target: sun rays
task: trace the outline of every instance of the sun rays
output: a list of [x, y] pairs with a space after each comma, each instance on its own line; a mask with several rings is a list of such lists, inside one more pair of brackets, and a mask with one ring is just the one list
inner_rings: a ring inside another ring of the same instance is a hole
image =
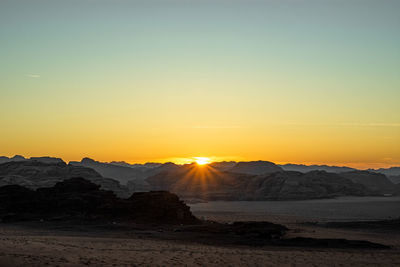
[[[195, 158], [197, 160], [191, 164], [187, 164], [185, 169], [181, 176], [182, 178], [174, 184], [172, 185], [171, 190], [173, 192], [190, 192], [191, 196], [195, 195], [199, 198], [203, 199], [207, 199], [207, 195], [215, 189], [219, 182], [219, 178], [221, 175], [219, 171], [212, 167], [209, 163], [212, 163], [206, 158]], [[200, 162], [197, 161], [199, 159]]]

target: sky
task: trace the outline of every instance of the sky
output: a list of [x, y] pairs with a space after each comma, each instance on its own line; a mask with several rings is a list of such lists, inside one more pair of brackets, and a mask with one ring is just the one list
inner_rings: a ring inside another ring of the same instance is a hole
[[279, 163], [332, 164], [363, 168], [400, 166], [400, 1], [372, 0], [164, 0], [66, 0], [0, 0], [0, 155], [56, 156], [68, 161], [89, 157], [102, 161], [121, 160], [129, 162], [168, 161], [182, 162], [192, 157], [209, 157], [215, 160], [267, 160]]

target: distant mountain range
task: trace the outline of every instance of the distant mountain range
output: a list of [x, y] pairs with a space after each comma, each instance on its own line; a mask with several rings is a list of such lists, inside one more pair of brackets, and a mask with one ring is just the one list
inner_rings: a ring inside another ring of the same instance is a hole
[[40, 187], [52, 186], [57, 182], [68, 178], [79, 177], [86, 178], [100, 185], [105, 189], [111, 190], [120, 195], [126, 195], [135, 192], [155, 190], [170, 190], [182, 197], [187, 198], [216, 199], [295, 199], [326, 198], [345, 195], [353, 195], [358, 196], [373, 195], [396, 194], [400, 193], [400, 185], [395, 185], [397, 175], [400, 173], [399, 167], [384, 169], [362, 171], [347, 167], [343, 167], [320, 165], [299, 165], [293, 164], [277, 165], [271, 162], [265, 161], [235, 162], [215, 162], [203, 167], [199, 167], [195, 164], [178, 165], [173, 163], [160, 163], [130, 164], [123, 162], [101, 162], [88, 158], [66, 164], [62, 159], [49, 157], [34, 157], [27, 159], [21, 156], [15, 156], [11, 158], [0, 157], [0, 185], [17, 184], [34, 189]]
[[[217, 170], [197, 170], [197, 166], [191, 165], [175, 171], [160, 173], [146, 179], [154, 190], [167, 190], [175, 193], [185, 199], [220, 200], [284, 200], [303, 199], [326, 198], [341, 196], [357, 196], [380, 195], [381, 191], [377, 189], [373, 190], [363, 184], [354, 182], [350, 179], [334, 173], [328, 173], [324, 171], [315, 171], [304, 173], [289, 171], [283, 171], [257, 175], [227, 172], [221, 172]], [[393, 187], [390, 191], [394, 191]]]
[[[291, 164], [285, 164], [283, 165], [279, 165], [283, 170], [288, 171], [298, 171], [303, 173], [311, 171], [322, 170], [328, 172], [339, 173], [355, 171], [361, 171], [358, 169], [352, 168], [344, 166], [339, 166], [317, 165], [313, 165]], [[391, 168], [369, 169], [367, 171], [386, 175], [389, 180], [396, 184], [400, 184], [400, 167], [389, 167]]]

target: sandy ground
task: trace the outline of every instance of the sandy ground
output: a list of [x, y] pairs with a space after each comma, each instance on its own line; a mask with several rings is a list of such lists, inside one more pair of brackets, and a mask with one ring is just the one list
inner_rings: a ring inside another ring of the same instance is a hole
[[317, 237], [357, 239], [367, 240], [392, 246], [391, 250], [321, 249], [268, 247], [259, 248], [249, 247], [224, 247], [201, 244], [194, 242], [167, 240], [162, 240], [155, 238], [147, 238], [123, 232], [73, 230], [63, 231], [55, 229], [37, 228], [27, 227], [23, 225], [0, 224], [0, 266], [143, 266], [285, 266], [400, 266], [400, 235], [391, 233], [371, 233], [364, 231], [330, 229], [312, 226], [306, 226], [296, 223], [297, 219], [275, 217], [270, 219], [276, 222], [284, 221], [293, 230], [289, 235]]

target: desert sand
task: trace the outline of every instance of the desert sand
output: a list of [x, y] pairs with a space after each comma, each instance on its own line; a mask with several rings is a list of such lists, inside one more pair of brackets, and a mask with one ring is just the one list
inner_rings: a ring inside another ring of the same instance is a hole
[[120, 231], [116, 230], [111, 231], [72, 227], [70, 229], [34, 225], [30, 224], [2, 224], [0, 230], [0, 266], [165, 266], [400, 266], [400, 242], [398, 233], [382, 232], [374, 232], [337, 229], [330, 229], [312, 226], [306, 226], [283, 218], [293, 231], [289, 235], [332, 238], [342, 238], [366, 240], [392, 246], [390, 250], [356, 249], [290, 248], [269, 246], [263, 247], [229, 246], [219, 246], [197, 243], [197, 241], [167, 240], [145, 232], [141, 234], [125, 229]]

